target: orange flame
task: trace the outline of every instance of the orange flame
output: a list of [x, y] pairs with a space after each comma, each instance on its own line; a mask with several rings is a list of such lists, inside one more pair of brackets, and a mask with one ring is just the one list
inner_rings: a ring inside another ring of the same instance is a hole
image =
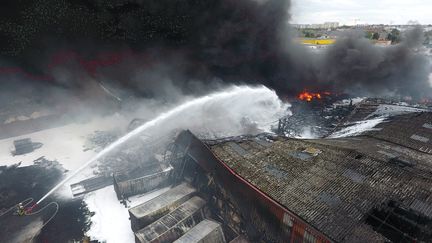
[[322, 99], [323, 95], [330, 95], [330, 92], [317, 93], [310, 92], [306, 91], [302, 91], [298, 96], [299, 99], [305, 101], [310, 102], [315, 99]]

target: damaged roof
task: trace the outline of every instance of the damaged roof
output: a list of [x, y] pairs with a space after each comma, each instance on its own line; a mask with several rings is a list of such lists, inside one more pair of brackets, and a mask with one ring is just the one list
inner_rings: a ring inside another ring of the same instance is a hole
[[340, 242], [352, 242], [359, 238], [366, 242], [373, 242], [400, 237], [410, 240], [429, 240], [432, 234], [432, 113], [424, 112], [399, 116], [379, 125], [379, 129], [367, 133], [361, 136], [332, 139], [302, 140], [283, 137], [266, 136], [233, 138], [223, 140], [205, 141], [216, 156], [249, 182], [335, 241]]

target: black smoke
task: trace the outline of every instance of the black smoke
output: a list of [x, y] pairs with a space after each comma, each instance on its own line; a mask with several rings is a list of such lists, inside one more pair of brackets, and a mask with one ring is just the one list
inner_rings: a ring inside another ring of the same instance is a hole
[[423, 33], [422, 28], [418, 27], [407, 31], [402, 42], [394, 46], [386, 47], [374, 46], [366, 39], [362, 38], [362, 33], [350, 33], [340, 40], [324, 54], [323, 58], [319, 63], [317, 69], [317, 77], [322, 81], [328, 85], [334, 90], [338, 89], [353, 94], [376, 95], [399, 96], [409, 96], [415, 98], [430, 97], [431, 93], [431, 88], [429, 83], [428, 76], [431, 71], [429, 61], [425, 56], [420, 53], [419, 54], [423, 38]]
[[[292, 95], [304, 89], [349, 92], [355, 93], [360, 90], [367, 94], [391, 94], [420, 96], [420, 91], [430, 91], [427, 81], [429, 71], [428, 61], [414, 51], [418, 46], [418, 31], [408, 35], [407, 40], [400, 45], [388, 48], [373, 47], [368, 41], [353, 35], [345, 37], [323, 54], [313, 54], [292, 42], [294, 35], [288, 24], [290, 0], [92, 0], [43, 0], [31, 1], [17, 0], [6, 3], [1, 9], [0, 36], [0, 51], [4, 65], [22, 68], [24, 73], [36, 76], [50, 76], [47, 80], [32, 81], [78, 93], [95, 88], [94, 82], [110, 82], [121, 88], [133, 91], [137, 96], [170, 96], [177, 89], [187, 93], [205, 92], [221, 83], [231, 83], [265, 84], [283, 95]], [[57, 53], [70, 53], [65, 55]]]
[[[113, 0], [109, 1], [83, 0], [40, 0], [31, 2], [25, 1], [10, 1], [10, 6], [2, 9], [3, 13], [0, 28], [0, 46], [2, 55], [9, 62], [33, 73], [54, 75], [56, 84], [71, 88], [86, 87], [76, 77], [80, 68], [85, 69], [74, 60], [69, 61], [54, 70], [48, 68], [52, 63], [51, 58], [59, 50], [71, 50], [83, 59], [92, 59], [100, 53], [129, 51], [131, 54], [126, 62], [114, 67], [115, 71], [102, 68], [103, 74], [108, 73], [114, 79], [121, 80], [122, 85], [141, 91], [146, 94], [151, 93], [158, 80], [170, 79], [176, 86], [188, 90], [189, 83], [206, 82], [216, 79], [227, 83], [240, 82], [260, 83], [264, 80], [274, 81], [274, 74], [281, 68], [282, 56], [278, 48], [279, 34], [286, 26], [288, 17], [289, 1], [283, 0], [167, 0], [127, 1]], [[136, 72], [145, 73], [144, 80], [136, 81]]]

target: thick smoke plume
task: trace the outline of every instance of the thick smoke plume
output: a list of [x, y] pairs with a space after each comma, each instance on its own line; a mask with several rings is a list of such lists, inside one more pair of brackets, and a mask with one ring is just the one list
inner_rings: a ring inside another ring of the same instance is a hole
[[381, 47], [372, 45], [368, 40], [363, 38], [357, 33], [351, 33], [345, 37], [337, 41], [337, 43], [326, 52], [317, 69], [317, 79], [323, 81], [332, 88], [347, 92], [360, 94], [387, 95], [395, 95], [410, 96], [415, 98], [428, 97], [431, 95], [431, 87], [428, 81], [428, 75], [431, 71], [429, 61], [426, 57], [417, 52], [421, 45], [423, 36], [423, 32], [421, 28], [415, 28], [406, 32], [404, 40], [400, 44], [388, 47]]
[[18, 73], [26, 80], [36, 80], [44, 86], [51, 86], [84, 96], [97, 92], [100, 81], [111, 87], [132, 91], [133, 95], [166, 99], [174, 99], [178, 93], [189, 93], [207, 92], [224, 83], [235, 84], [241, 83], [262, 84], [274, 89], [281, 95], [293, 95], [304, 89], [346, 92], [362, 92], [370, 94], [387, 94], [420, 97], [429, 93], [428, 77], [430, 70], [428, 61], [414, 51], [419, 45], [420, 29], [408, 33], [405, 41], [399, 45], [387, 48], [374, 47], [366, 40], [352, 34], [338, 41], [336, 45], [321, 55], [313, 54], [293, 43], [294, 33], [288, 28], [290, 0], [210, 0], [206, 1], [188, 0], [113, 0], [107, 1], [85, 0], [76, 1], [66, 0], [40, 0], [25, 4], [12, 0], [9, 8], [2, 11], [0, 26], [0, 50], [3, 57], [1, 73]]

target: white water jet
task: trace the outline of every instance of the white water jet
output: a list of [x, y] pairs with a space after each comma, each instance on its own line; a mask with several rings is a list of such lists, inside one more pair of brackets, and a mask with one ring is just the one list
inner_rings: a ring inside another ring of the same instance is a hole
[[[245, 86], [235, 86], [226, 90], [188, 101], [178, 106], [159, 115], [155, 118], [147, 122], [128, 133], [105, 148], [96, 155], [59, 183], [40, 199], [36, 204], [40, 203], [81, 171], [113, 150], [127, 141], [146, 131], [156, 133], [159, 131], [164, 132], [175, 129], [182, 128], [189, 128], [196, 129], [213, 127], [217, 134], [231, 126], [235, 128], [245, 123], [255, 124], [257, 128], [264, 130], [268, 130], [270, 123], [287, 114], [289, 105], [282, 102], [277, 96], [275, 92], [264, 86], [253, 87]], [[229, 135], [241, 135], [239, 134], [232, 134], [233, 132]]]

